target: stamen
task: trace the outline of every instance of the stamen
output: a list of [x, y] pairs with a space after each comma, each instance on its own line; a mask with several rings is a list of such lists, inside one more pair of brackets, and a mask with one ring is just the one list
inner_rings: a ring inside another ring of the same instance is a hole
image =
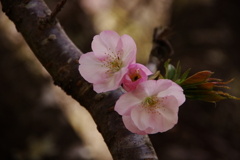
[[[122, 52], [120, 51], [118, 51], [117, 54], [114, 54], [114, 52], [107, 53], [103, 53], [108, 56], [105, 57], [105, 59], [101, 60], [103, 63], [104, 64], [100, 66], [102, 67], [106, 67], [110, 69], [108, 70], [104, 73], [108, 76], [112, 76], [114, 73], [119, 71], [119, 69], [120, 71], [123, 65], [123, 61], [121, 60], [122, 54]], [[107, 48], [110, 50], [111, 52], [111, 48]]]
[[156, 114], [161, 114], [158, 110], [158, 109], [163, 108], [163, 111], [165, 111], [163, 103], [164, 97], [163, 98], [159, 98], [156, 96], [152, 96], [145, 98], [145, 99], [142, 103], [142, 107], [147, 110], [148, 113], [152, 113], [153, 114], [158, 113]]
[[139, 72], [139, 69], [137, 69], [133, 74], [129, 75], [130, 79], [134, 82], [141, 78], [141, 76]]

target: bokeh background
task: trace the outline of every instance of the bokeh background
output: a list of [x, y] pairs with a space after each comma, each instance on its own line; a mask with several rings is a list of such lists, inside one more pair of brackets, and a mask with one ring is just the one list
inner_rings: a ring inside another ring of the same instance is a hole
[[[59, 14], [58, 18], [66, 32], [75, 44], [84, 52], [91, 51], [91, 42], [94, 35], [104, 30], [114, 30], [121, 34], [127, 34], [133, 37], [137, 44], [138, 50], [137, 61], [144, 64], [148, 63], [148, 57], [151, 50], [153, 29], [159, 26], [167, 26], [171, 28], [173, 33], [169, 40], [172, 45], [174, 53], [171, 57], [173, 65], [180, 61], [184, 71], [191, 67], [190, 75], [206, 69], [215, 72], [213, 77], [220, 78], [226, 81], [232, 78], [236, 78], [229, 86], [233, 89], [226, 91], [240, 98], [240, 43], [240, 9], [240, 0], [234, 0], [130, 0], [69, 0]], [[108, 160], [112, 159], [106, 146], [93, 121], [86, 110], [68, 96], [59, 88], [53, 85], [52, 79], [35, 57], [20, 34], [16, 30], [14, 24], [6, 17], [4, 13], [0, 12], [0, 124], [1, 128], [0, 135], [0, 159], [7, 160], [86, 160], [90, 159], [99, 160]], [[174, 128], [167, 132], [150, 135], [151, 140], [160, 160], [240, 160], [240, 101], [232, 100], [224, 100], [215, 104], [192, 100], [188, 100], [180, 107], [179, 116], [179, 122]], [[46, 2], [52, 10], [60, 0], [46, 0]]]

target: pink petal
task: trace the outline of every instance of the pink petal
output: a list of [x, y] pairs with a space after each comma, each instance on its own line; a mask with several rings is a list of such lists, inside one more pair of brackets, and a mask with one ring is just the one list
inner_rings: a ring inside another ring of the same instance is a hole
[[115, 53], [114, 52], [119, 40], [120, 40], [120, 36], [115, 32], [114, 31], [106, 30], [107, 31], [102, 31], [100, 34], [95, 36], [92, 43], [92, 48], [94, 53], [96, 57], [101, 59], [102, 58], [106, 56], [106, 54], [117, 54]]
[[94, 53], [97, 58], [101, 59], [105, 57], [106, 57], [106, 55], [109, 51], [108, 47], [106, 47], [108, 46], [104, 44], [99, 35], [95, 35], [97, 36], [94, 36], [92, 43], [92, 49]]
[[156, 129], [152, 132], [165, 132], [173, 128], [176, 123], [175, 121], [177, 121], [177, 117], [172, 117], [172, 119], [167, 119], [162, 116], [158, 116], [157, 118], [156, 116], [156, 124], [157, 122]]
[[[126, 82], [126, 80], [123, 81], [123, 87], [127, 92], [129, 92], [135, 89], [137, 85], [139, 84], [137, 80], [136, 82], [131, 82], [130, 80], [129, 82]], [[130, 82], [130, 83], [129, 83]]]
[[127, 70], [126, 66], [125, 68], [123, 68], [119, 71], [115, 73], [110, 77], [106, 78], [103, 82], [99, 83], [97, 83], [93, 84], [94, 90], [95, 91], [98, 93], [105, 92], [117, 89], [119, 87], [120, 87], [122, 80], [123, 76], [126, 74]]
[[172, 95], [177, 99], [178, 103], [179, 106], [183, 104], [185, 102], [186, 98], [184, 94], [183, 93], [183, 89], [177, 84], [173, 82], [172, 81], [172, 85], [167, 89], [166, 90], [159, 93], [158, 96], [159, 97], [169, 96]]
[[136, 63], [131, 65], [130, 64], [129, 69], [132, 68], [132, 67], [141, 69], [143, 71], [145, 71], [143, 72], [147, 74], [145, 75], [149, 75], [153, 74], [147, 67], [139, 63]]
[[[126, 73], [124, 77], [123, 78], [123, 86], [125, 90], [129, 92], [130, 91], [135, 89], [139, 83], [146, 81], [148, 77], [146, 76], [153, 73], [144, 66], [144, 65], [138, 63], [132, 64], [128, 66], [128, 70], [129, 68], [127, 75]], [[133, 80], [129, 77], [133, 77], [137, 76], [140, 75], [140, 79], [139, 77], [136, 81], [131, 81]], [[136, 71], [138, 71], [137, 75], [136, 72]]]
[[160, 132], [164, 132], [170, 129], [177, 123], [178, 119], [178, 113], [179, 107], [177, 99], [173, 96], [169, 96], [168, 99], [163, 102], [164, 103], [164, 107], [162, 107], [159, 109], [158, 110], [160, 114], [155, 114], [154, 118], [156, 122], [156, 131]]
[[147, 128], [144, 132], [148, 134], [151, 134], [158, 133], [153, 130], [155, 129], [148, 127], [150, 128]]
[[178, 103], [179, 106], [183, 104], [185, 102], [186, 98], [184, 94], [183, 93], [183, 89], [177, 84], [173, 82], [174, 83], [170, 89], [168, 90], [174, 90], [174, 91], [178, 90], [178, 92], [172, 92], [172, 94], [170, 95], [172, 95], [177, 99]]
[[[148, 80], [146, 81], [145, 81], [139, 84], [134, 91], [136, 94], [140, 93], [144, 93], [145, 97], [142, 97], [145, 98], [149, 96], [151, 96], [157, 94], [157, 90], [158, 88], [156, 86], [156, 81], [154, 80]], [[145, 99], [141, 99], [143, 100]]]
[[[115, 46], [115, 51], [116, 53], [121, 52], [123, 53], [122, 47], [123, 49], [123, 43], [121, 37], [118, 42], [116, 48]], [[120, 58], [122, 59], [122, 54]]]
[[164, 117], [161, 115], [155, 115], [157, 116], [153, 117], [155, 119], [156, 125], [153, 131], [152, 132], [154, 133], [167, 131], [168, 128], [167, 128], [165, 124], [167, 124], [163, 121], [165, 121]]
[[119, 34], [114, 31], [108, 30], [104, 31], [103, 30], [100, 34], [100, 37], [103, 42], [107, 47], [111, 49], [115, 49], [117, 45], [119, 40], [120, 40], [120, 38]]
[[123, 51], [123, 58], [122, 58], [124, 62], [124, 63], [129, 64], [135, 63], [136, 61], [136, 51], [137, 51], [135, 42], [134, 41], [129, 35], [123, 35], [121, 38], [123, 45], [122, 49]]
[[154, 122], [151, 116], [152, 114], [147, 112], [147, 110], [140, 106], [141, 107], [136, 107], [132, 109], [131, 113], [131, 117], [133, 121], [133, 122], [139, 130], [143, 131], [149, 128], [149, 127], [152, 128], [153, 122]]
[[122, 118], [125, 126], [127, 129], [133, 133], [136, 133], [140, 135], [146, 135], [147, 133], [143, 131], [139, 130], [133, 122], [130, 116], [123, 116]]
[[156, 88], [157, 87], [158, 88], [157, 91], [159, 94], [166, 90], [170, 87], [172, 86], [172, 81], [167, 79], [161, 79], [157, 80]]
[[91, 83], [100, 83], [104, 81], [105, 80], [105, 76], [103, 75], [105, 71], [107, 71], [108, 68], [102, 67], [102, 63], [95, 57], [93, 52], [89, 52], [87, 53], [82, 55], [79, 60], [80, 66], [79, 64], [79, 69], [80, 73], [84, 79]]
[[123, 76], [123, 81], [122, 81], [124, 89], [128, 92], [134, 90], [138, 85], [138, 84], [147, 80], [147, 78], [143, 78], [145, 77], [138, 79], [138, 80], [133, 82], [129, 76], [128, 74], [125, 74], [124, 78]]
[[147, 93], [148, 89], [149, 88], [144, 87], [145, 82], [148, 82], [146, 81], [145, 81], [141, 83], [136, 87], [137, 88], [131, 91], [135, 97], [136, 97], [142, 101], [147, 97], [149, 96], [148, 91]]
[[178, 115], [179, 107], [177, 99], [173, 96], [168, 96], [167, 99], [166, 98], [163, 102], [163, 106], [165, 107], [162, 107], [159, 109], [158, 110], [165, 119], [170, 119], [177, 116]]
[[115, 108], [114, 108], [116, 112], [117, 112], [121, 115], [130, 115], [130, 110], [131, 112], [132, 108], [137, 107], [139, 105], [141, 105], [142, 99], [140, 99], [133, 94], [135, 93], [129, 92], [128, 92], [124, 94], [120, 96], [120, 97], [117, 101], [115, 105]]

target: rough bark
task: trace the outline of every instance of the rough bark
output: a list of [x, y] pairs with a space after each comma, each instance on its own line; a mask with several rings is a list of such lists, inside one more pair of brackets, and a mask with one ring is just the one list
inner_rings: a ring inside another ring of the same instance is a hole
[[156, 155], [148, 136], [137, 135], [132, 133], [125, 129], [121, 118], [112, 108], [115, 104], [116, 101], [122, 93], [120, 90], [100, 94], [96, 94], [92, 89], [92, 85], [86, 82], [80, 75], [78, 71], [78, 60], [82, 53], [71, 41], [66, 35], [58, 22], [54, 19], [53, 21], [48, 18], [51, 12], [42, 0], [1, 0], [3, 10], [10, 19], [15, 23], [17, 30], [21, 33], [36, 56], [52, 77], [55, 84], [60, 86], [64, 91], [75, 99], [89, 111], [97, 125], [99, 131], [103, 136], [106, 143], [114, 159], [157, 159]]

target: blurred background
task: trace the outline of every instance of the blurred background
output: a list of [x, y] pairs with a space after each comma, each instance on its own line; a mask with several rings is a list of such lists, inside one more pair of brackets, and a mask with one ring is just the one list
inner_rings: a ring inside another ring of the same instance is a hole
[[[240, 98], [240, 53], [240, 22], [240, 0], [234, 0], [131, 0], [68, 0], [58, 17], [59, 21], [73, 42], [84, 52], [91, 51], [91, 43], [93, 36], [104, 30], [116, 30], [120, 35], [127, 34], [133, 37], [137, 44], [137, 61], [144, 64], [148, 63], [148, 58], [152, 45], [152, 38], [154, 27], [167, 26], [171, 28], [173, 33], [169, 40], [172, 45], [174, 53], [171, 57], [174, 66], [180, 60], [183, 71], [191, 68], [190, 75], [203, 70], [210, 70], [214, 72], [213, 77], [220, 78], [226, 81], [234, 77], [235, 79], [229, 86], [233, 89], [226, 91]], [[86, 110], [68, 96], [59, 88], [53, 85], [52, 79], [35, 57], [20, 34], [16, 30], [14, 24], [6, 17], [4, 13], [0, 12], [0, 124], [1, 128], [0, 135], [0, 160], [108, 160], [112, 159], [107, 148], [92, 119]], [[150, 135], [151, 140], [160, 160], [240, 160], [240, 102], [235, 100], [224, 100], [215, 104], [198, 101], [188, 100], [180, 107], [179, 116], [179, 122], [174, 128], [167, 132]], [[45, 0], [52, 10], [60, 0]]]

